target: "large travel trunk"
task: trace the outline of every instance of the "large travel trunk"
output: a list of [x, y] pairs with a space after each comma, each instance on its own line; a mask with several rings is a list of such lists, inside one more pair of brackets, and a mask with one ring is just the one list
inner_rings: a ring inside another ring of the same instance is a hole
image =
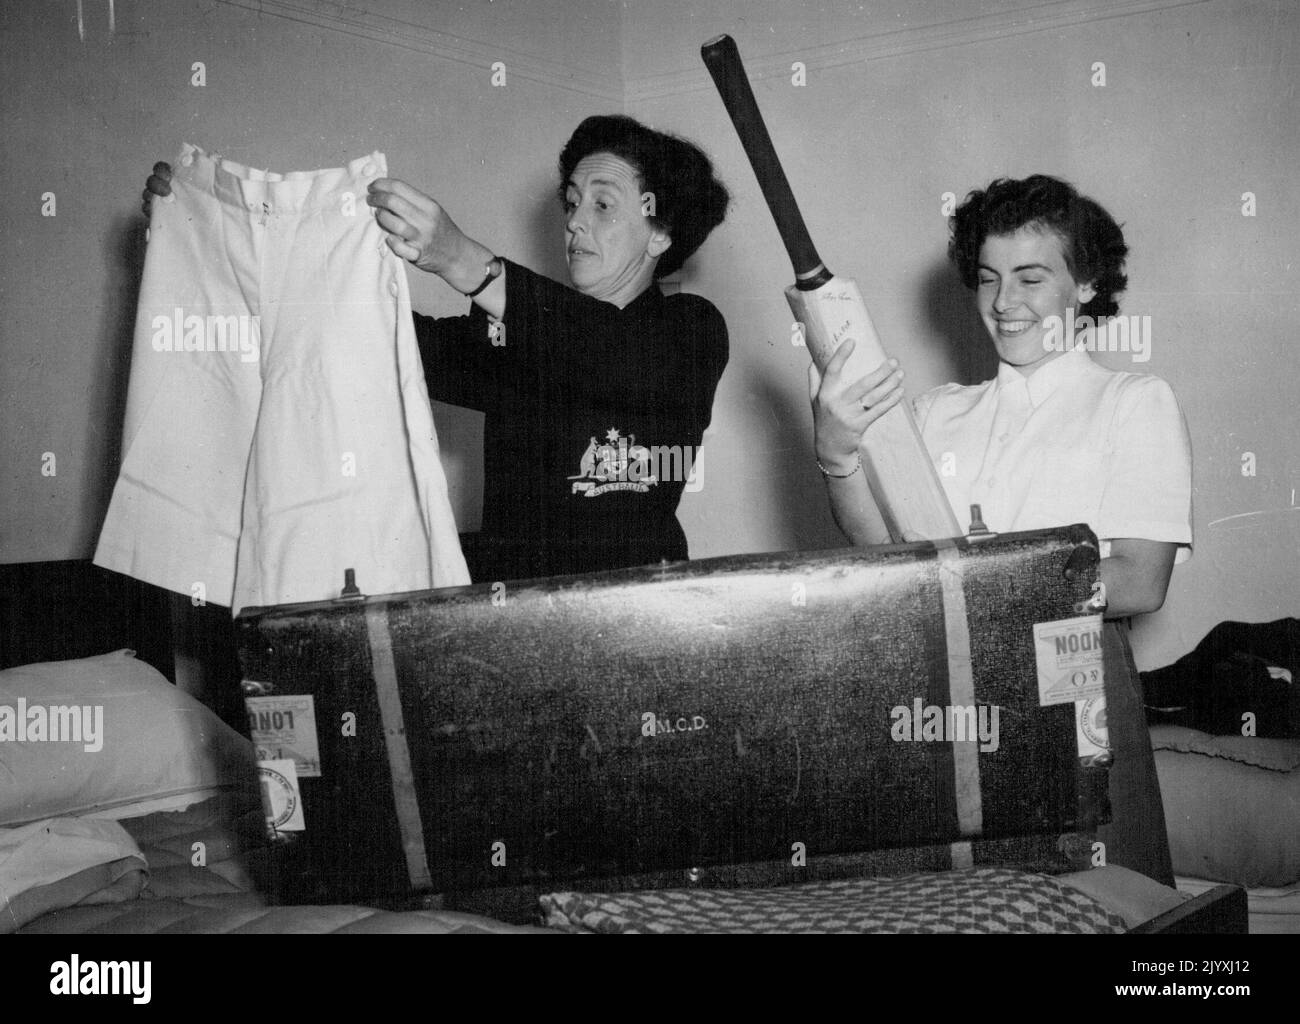
[[[628, 884], [634, 875], [680, 882], [719, 867], [763, 863], [784, 867], [787, 878], [837, 857], [902, 848], [971, 850], [990, 840], [1039, 836], [1039, 850], [1088, 849], [1065, 842], [1107, 820], [1105, 755], [1081, 763], [1073, 703], [1040, 706], [1034, 625], [1079, 617], [1097, 579], [1097, 540], [1084, 525], [979, 539], [806, 553], [731, 557], [587, 575], [247, 610], [237, 619], [245, 686], [263, 757], [297, 757], [303, 831], [285, 833], [284, 898], [391, 902], [430, 893], [470, 893], [500, 887], [522, 892]], [[959, 709], [936, 734], [931, 707]], [[976, 735], [957, 739], [961, 717]], [[315, 724], [302, 715], [309, 694]]]

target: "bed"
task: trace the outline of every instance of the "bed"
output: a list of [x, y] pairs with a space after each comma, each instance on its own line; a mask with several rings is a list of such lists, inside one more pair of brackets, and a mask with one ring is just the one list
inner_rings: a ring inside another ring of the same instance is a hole
[[1157, 771], [1165, 808], [1177, 889], [1196, 896], [1226, 882], [1245, 888], [1251, 934], [1300, 933], [1300, 739], [1215, 736], [1187, 727], [1159, 725], [1151, 729]]
[[1300, 696], [1293, 679], [1300, 666], [1300, 619], [1285, 618], [1267, 622], [1249, 623], [1226, 620], [1213, 627], [1193, 649], [1168, 666], [1142, 674], [1151, 738], [1170, 840], [1171, 860], [1179, 890], [1196, 895], [1226, 881], [1246, 888], [1251, 933], [1300, 933]]

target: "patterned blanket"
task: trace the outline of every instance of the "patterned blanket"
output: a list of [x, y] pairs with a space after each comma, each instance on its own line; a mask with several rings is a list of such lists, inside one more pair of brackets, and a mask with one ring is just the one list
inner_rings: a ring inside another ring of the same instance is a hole
[[1046, 876], [993, 868], [984, 868], [887, 879], [858, 879], [808, 883], [778, 888], [742, 890], [675, 890], [609, 894], [557, 893], [541, 898], [548, 925], [566, 930], [605, 933], [1056, 933], [1109, 934], [1127, 930], [1123, 919], [1086, 894]]

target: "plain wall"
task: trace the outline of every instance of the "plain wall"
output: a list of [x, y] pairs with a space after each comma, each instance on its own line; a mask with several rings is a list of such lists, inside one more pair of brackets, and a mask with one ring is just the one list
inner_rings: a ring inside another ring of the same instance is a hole
[[[727, 316], [732, 350], [706, 439], [704, 487], [680, 506], [693, 556], [841, 545], [812, 456], [804, 351], [790, 345], [789, 265], [730, 124], [698, 58], [699, 43], [722, 30], [735, 35], [814, 238], [831, 266], [860, 280], [885, 345], [904, 362], [910, 394], [949, 380], [976, 382], [993, 370], [969, 298], [946, 265], [943, 201], [1002, 175], [1057, 173], [1096, 197], [1124, 224], [1132, 254], [1123, 313], [1151, 315], [1155, 342], [1149, 363], [1108, 355], [1106, 365], [1161, 375], [1175, 387], [1190, 425], [1194, 454], [1196, 556], [1176, 570], [1166, 609], [1135, 623], [1141, 667], [1173, 661], [1223, 618], [1256, 621], [1297, 614], [1296, 359], [1289, 330], [1297, 312], [1295, 48], [1300, 36], [1300, 9], [1272, 2], [987, 2], [888, 0], [870, 5], [766, 0], [667, 0], [623, 5], [602, 0], [498, 0], [490, 4], [387, 0], [343, 5], [305, 0], [267, 4], [153, 0], [117, 2], [115, 31], [108, 35], [105, 4], [87, 3], [83, 41], [72, 2], [7, 4], [0, 12], [0, 93], [3, 115], [0, 364], [3, 368], [0, 562], [90, 557], [115, 476], [144, 228], [138, 196], [150, 166], [188, 140], [247, 164], [284, 170], [331, 166], [378, 147], [395, 173], [440, 199], [469, 233], [540, 271], [562, 275], [560, 224], [549, 198], [557, 149], [582, 115], [619, 109], [702, 142], [736, 196], [730, 217], [681, 274], [681, 288], [708, 296]], [[462, 529], [477, 526], [477, 417], [440, 406], [437, 417]], [[465, 308], [440, 282], [411, 271], [415, 308], [440, 315]], [[507, 64], [506, 88], [490, 85], [494, 60]], [[44, 192], [57, 194], [57, 217], [40, 216]], [[58, 476], [41, 476], [43, 452], [58, 456]], [[1257, 196], [1258, 216], [1242, 217], [1242, 192]], [[191, 63], [202, 60], [208, 84], [191, 86]], [[791, 84], [793, 62], [805, 62], [807, 85]], [[1106, 86], [1091, 84], [1096, 61], [1106, 63]], [[1257, 475], [1241, 474], [1248, 451]], [[177, 423], [178, 437], [203, 425]]]

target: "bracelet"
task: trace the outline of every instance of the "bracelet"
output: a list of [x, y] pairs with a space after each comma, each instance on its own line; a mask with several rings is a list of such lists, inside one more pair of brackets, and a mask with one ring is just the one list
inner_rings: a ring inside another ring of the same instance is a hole
[[482, 282], [472, 291], [465, 293], [466, 297], [473, 298], [479, 294], [503, 272], [503, 263], [499, 257], [494, 256], [485, 265], [485, 276]]
[[846, 479], [852, 476], [861, 469], [861, 452], [855, 453], [856, 457], [855, 466], [848, 473], [842, 474], [836, 474], [829, 471], [823, 466], [819, 459], [816, 459], [816, 463], [820, 471], [826, 478], [835, 479]]

